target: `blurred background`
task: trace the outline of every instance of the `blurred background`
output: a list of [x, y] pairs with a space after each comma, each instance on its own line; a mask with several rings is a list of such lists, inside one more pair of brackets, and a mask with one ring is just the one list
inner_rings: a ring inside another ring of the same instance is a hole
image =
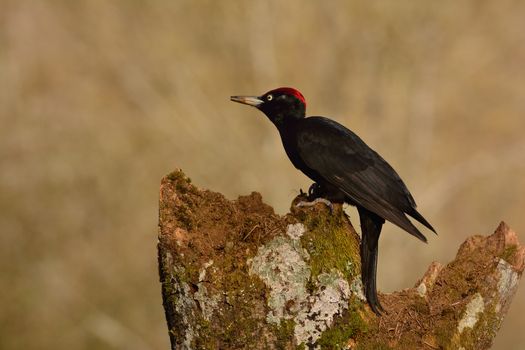
[[[488, 1], [335, 1], [325, 2], [287, 1], [68, 1], [0, 0], [0, 260], [0, 349], [165, 349], [169, 348], [156, 267], [157, 203], [160, 177], [180, 166], [198, 186], [221, 192], [231, 199], [257, 190], [282, 215], [300, 188], [306, 190], [311, 182], [290, 165], [275, 129], [258, 110], [229, 102], [230, 94], [260, 94], [278, 86], [294, 86], [302, 91], [308, 102], [308, 114], [330, 116], [355, 131], [394, 166], [410, 188], [422, 212], [437, 229], [440, 236], [430, 234], [427, 246], [392, 225], [386, 225], [380, 244], [379, 289], [386, 291], [411, 287], [433, 260], [445, 263], [454, 257], [460, 243], [471, 234], [491, 234], [503, 219], [525, 239], [525, 97], [525, 2], [514, 0]], [[525, 349], [523, 325], [525, 287], [521, 286], [493, 349]]]

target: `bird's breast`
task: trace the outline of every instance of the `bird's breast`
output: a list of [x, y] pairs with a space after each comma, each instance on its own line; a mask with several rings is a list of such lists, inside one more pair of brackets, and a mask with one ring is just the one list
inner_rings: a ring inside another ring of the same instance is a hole
[[296, 134], [292, 132], [280, 132], [281, 137], [284, 149], [288, 157], [294, 166], [296, 168], [300, 170], [307, 176], [314, 181], [319, 181], [319, 177], [316, 171], [307, 166], [301, 157], [299, 152]]

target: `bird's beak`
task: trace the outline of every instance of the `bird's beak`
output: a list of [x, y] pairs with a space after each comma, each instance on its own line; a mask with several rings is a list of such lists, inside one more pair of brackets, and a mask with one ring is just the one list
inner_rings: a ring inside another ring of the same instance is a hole
[[237, 102], [255, 107], [261, 106], [260, 105], [264, 102], [259, 97], [255, 96], [231, 96], [231, 101]]

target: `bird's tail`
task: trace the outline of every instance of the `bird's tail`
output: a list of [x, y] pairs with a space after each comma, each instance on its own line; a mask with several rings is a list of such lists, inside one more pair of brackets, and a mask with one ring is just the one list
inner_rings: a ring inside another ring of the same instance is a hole
[[428, 221], [414, 208], [412, 208], [412, 210], [406, 213], [409, 215], [413, 218], [432, 231], [437, 234], [437, 232], [436, 231]]
[[377, 315], [381, 315], [381, 311], [385, 312], [377, 297], [376, 278], [378, 251], [378, 242], [384, 219], [364, 208], [358, 207], [361, 225], [361, 233], [362, 231], [360, 248], [361, 260], [361, 273], [366, 299], [371, 308]]
[[387, 213], [386, 219], [398, 226], [404, 230], [422, 241], [426, 243], [427, 241], [426, 237], [421, 233], [418, 229], [407, 217], [404, 212], [397, 210], [391, 211]]

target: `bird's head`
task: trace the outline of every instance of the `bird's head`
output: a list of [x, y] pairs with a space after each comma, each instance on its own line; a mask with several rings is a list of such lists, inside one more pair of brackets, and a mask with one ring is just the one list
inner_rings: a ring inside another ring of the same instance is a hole
[[282, 87], [270, 91], [260, 96], [231, 96], [231, 100], [237, 102], [252, 106], [260, 110], [278, 127], [285, 124], [290, 121], [300, 119], [305, 117], [306, 103], [304, 96], [296, 89], [287, 87]]

